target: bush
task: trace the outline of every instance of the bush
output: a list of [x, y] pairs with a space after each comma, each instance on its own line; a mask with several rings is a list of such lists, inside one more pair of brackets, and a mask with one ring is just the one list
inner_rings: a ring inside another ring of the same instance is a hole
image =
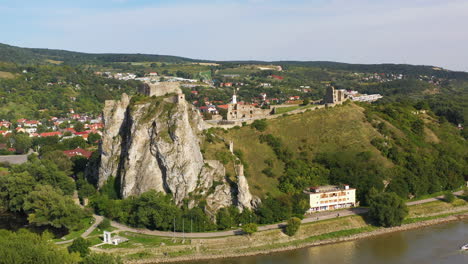
[[300, 219], [296, 217], [292, 217], [287, 221], [287, 225], [284, 230], [285, 234], [289, 235], [287, 236], [292, 236], [297, 233], [301, 224], [301, 219]]
[[378, 225], [386, 227], [397, 226], [401, 225], [401, 224], [408, 213], [408, 209], [403, 199], [396, 194], [392, 192], [390, 193], [381, 193], [376, 195], [371, 198], [370, 202], [370, 206], [369, 215], [375, 220]]
[[79, 253], [81, 257], [83, 257], [87, 256], [90, 252], [89, 247], [91, 244], [90, 242], [85, 239], [81, 237], [79, 237], [73, 241], [72, 246], [71, 244], [68, 248], [69, 253], [77, 252]]
[[262, 173], [271, 178], [274, 178], [275, 176], [271, 168], [266, 168], [262, 170]]
[[103, 220], [98, 226], [99, 229], [103, 230], [107, 229], [111, 227], [111, 223], [109, 219], [108, 218], [104, 218]]
[[446, 203], [450, 203], [454, 202], [455, 198], [454, 194], [451, 192], [446, 192], [444, 195], [444, 201], [448, 202]]
[[249, 224], [245, 224], [242, 229], [244, 233], [248, 234], [249, 235], [250, 235], [258, 231], [258, 229], [257, 224], [253, 223], [247, 223]]
[[250, 125], [254, 128], [257, 129], [257, 130], [262, 132], [265, 131], [268, 125], [265, 119], [260, 119], [262, 120], [256, 120]]

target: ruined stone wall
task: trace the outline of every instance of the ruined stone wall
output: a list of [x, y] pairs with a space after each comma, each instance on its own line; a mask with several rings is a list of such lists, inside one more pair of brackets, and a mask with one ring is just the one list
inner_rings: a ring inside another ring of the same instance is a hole
[[149, 96], [163, 96], [171, 93], [180, 94], [182, 93], [179, 82], [159, 82], [154, 84], [150, 83], [145, 83], [142, 87], [139, 92], [144, 95]]
[[261, 109], [256, 107], [252, 105], [232, 104], [231, 103], [228, 107], [227, 120], [229, 121], [242, 120], [255, 119], [264, 118], [271, 114], [271, 110], [269, 109]]

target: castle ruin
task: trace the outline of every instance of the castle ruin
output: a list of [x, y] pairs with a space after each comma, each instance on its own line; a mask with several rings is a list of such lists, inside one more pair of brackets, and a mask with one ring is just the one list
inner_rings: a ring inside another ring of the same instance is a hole
[[326, 104], [340, 104], [347, 100], [347, 96], [345, 94], [345, 90], [341, 89], [337, 90], [332, 86], [328, 86], [330, 87], [327, 87], [325, 96], [323, 102]]

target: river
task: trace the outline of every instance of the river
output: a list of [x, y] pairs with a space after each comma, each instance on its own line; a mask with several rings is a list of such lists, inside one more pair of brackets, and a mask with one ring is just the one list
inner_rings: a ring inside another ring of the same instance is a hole
[[463, 221], [447, 223], [423, 228], [386, 234], [374, 237], [357, 240], [278, 253], [248, 257], [243, 257], [231, 259], [191, 262], [190, 264], [304, 264], [316, 263], [327, 264], [371, 264], [375, 263], [382, 264], [420, 264], [440, 264], [444, 263], [451, 264], [468, 264], [468, 252], [463, 252], [459, 250], [461, 245], [468, 243], [468, 220]]

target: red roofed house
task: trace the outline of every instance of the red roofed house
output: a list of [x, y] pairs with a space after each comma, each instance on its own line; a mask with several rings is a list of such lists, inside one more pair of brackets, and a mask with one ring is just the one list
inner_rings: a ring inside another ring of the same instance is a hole
[[30, 121], [25, 121], [24, 124], [25, 127], [36, 127], [41, 124], [39, 121], [35, 120], [28, 120]]
[[90, 158], [93, 152], [89, 151], [83, 149], [78, 147], [78, 148], [71, 150], [69, 150], [63, 151], [65, 155], [66, 155], [71, 158], [71, 157], [78, 156], [82, 156], [87, 158], [88, 159]]
[[226, 83], [221, 83], [220, 86], [223, 87], [232, 87], [233, 83], [228, 82]]
[[102, 123], [98, 123], [94, 124], [86, 125], [84, 126], [87, 127], [92, 130], [96, 130], [105, 128], [104, 127], [104, 124]]
[[11, 125], [11, 123], [7, 121], [0, 121], [0, 127], [4, 127], [9, 128]]
[[57, 131], [55, 132], [48, 132], [40, 133], [40, 137], [44, 137], [57, 136], [61, 136], [62, 134], [62, 133]]
[[74, 135], [82, 137], [83, 139], [87, 139], [90, 132], [91, 131], [85, 131], [81, 132], [75, 132]]
[[272, 78], [279, 80], [283, 80], [284, 78], [284, 77], [276, 75], [271, 75]]
[[226, 104], [222, 105], [218, 105], [215, 107], [228, 110], [229, 106]]

